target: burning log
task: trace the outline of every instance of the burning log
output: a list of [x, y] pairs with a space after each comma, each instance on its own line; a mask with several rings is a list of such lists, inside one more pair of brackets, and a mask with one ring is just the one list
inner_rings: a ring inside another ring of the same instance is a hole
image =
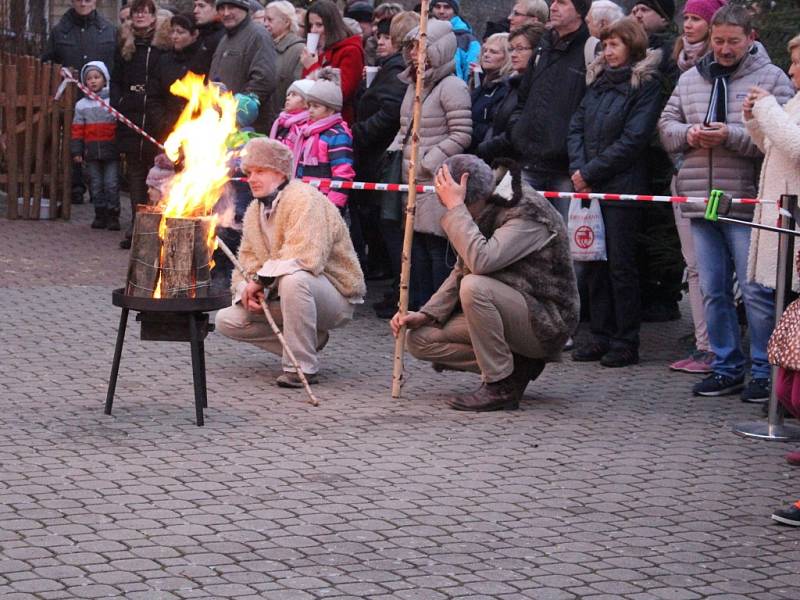
[[127, 294], [140, 297], [181, 298], [193, 298], [208, 297], [210, 288], [211, 248], [209, 244], [209, 235], [214, 226], [213, 218], [163, 218], [162, 213], [149, 207], [137, 213], [136, 217], [128, 275]]
[[161, 241], [159, 237], [159, 231], [162, 215], [160, 208], [143, 205], [139, 205], [135, 217], [128, 271], [126, 294], [130, 296], [141, 297], [153, 297], [158, 281], [160, 273], [160, 263]]

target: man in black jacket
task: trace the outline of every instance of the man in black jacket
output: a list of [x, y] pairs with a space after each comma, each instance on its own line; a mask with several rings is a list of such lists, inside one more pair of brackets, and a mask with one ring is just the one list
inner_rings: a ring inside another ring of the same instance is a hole
[[[103, 62], [109, 71], [113, 70], [116, 41], [116, 29], [110, 22], [96, 11], [97, 0], [72, 0], [72, 6], [64, 15], [50, 33], [42, 60], [55, 62], [72, 69], [76, 77], [86, 63], [94, 60]], [[72, 204], [82, 204], [85, 190], [81, 165], [73, 162], [72, 185]]]
[[[586, 89], [584, 47], [589, 35], [584, 19], [590, 5], [589, 0], [553, 0], [550, 9], [549, 29], [535, 53], [520, 85], [518, 105], [510, 121], [508, 130], [513, 147], [524, 166], [524, 176], [527, 183], [537, 190], [573, 191], [569, 170], [569, 160], [566, 141], [570, 120], [580, 104]], [[566, 221], [570, 202], [558, 200], [553, 202]]]
[[202, 42], [212, 55], [225, 33], [225, 30], [216, 9], [214, 0], [194, 0], [193, 11], [200, 33], [200, 38]]

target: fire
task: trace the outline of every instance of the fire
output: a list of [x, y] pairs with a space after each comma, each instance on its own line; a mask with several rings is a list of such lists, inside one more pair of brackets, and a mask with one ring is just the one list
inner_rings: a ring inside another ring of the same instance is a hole
[[[212, 219], [207, 242], [210, 252], [216, 248], [216, 216], [212, 214], [212, 210], [222, 194], [229, 177], [227, 138], [237, 131], [236, 120], [237, 102], [230, 92], [222, 92], [219, 86], [212, 84], [205, 85], [203, 76], [189, 72], [184, 78], [173, 83], [169, 92], [188, 101], [174, 129], [164, 144], [167, 156], [174, 162], [180, 161], [182, 168], [173, 179], [160, 205], [163, 211], [159, 232], [160, 239], [165, 240], [167, 218], [191, 218], [208, 217]], [[161, 276], [153, 296], [160, 298]], [[164, 264], [163, 254], [160, 263]]]

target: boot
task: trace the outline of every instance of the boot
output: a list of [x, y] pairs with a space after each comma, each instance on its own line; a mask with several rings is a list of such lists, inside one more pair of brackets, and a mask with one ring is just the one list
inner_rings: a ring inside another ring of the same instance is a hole
[[498, 382], [486, 383], [473, 393], [455, 396], [447, 400], [448, 406], [456, 410], [479, 412], [501, 410], [514, 410], [519, 408], [520, 395], [518, 378], [513, 374]]
[[119, 231], [121, 228], [119, 220], [119, 216], [120, 212], [118, 208], [116, 209], [109, 209], [107, 213], [107, 229], [113, 231]]
[[529, 382], [536, 380], [543, 370], [546, 364], [544, 360], [531, 358], [514, 353], [513, 355], [514, 363], [514, 370], [511, 376], [513, 379], [520, 397], [521, 398]]
[[103, 207], [95, 207], [95, 217], [91, 225], [91, 229], [105, 229], [107, 225], [107, 209]]

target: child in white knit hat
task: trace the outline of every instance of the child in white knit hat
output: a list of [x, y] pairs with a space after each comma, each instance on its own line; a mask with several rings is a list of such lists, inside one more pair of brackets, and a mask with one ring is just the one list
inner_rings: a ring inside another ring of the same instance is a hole
[[[316, 72], [317, 78], [306, 95], [309, 115], [309, 121], [299, 129], [299, 137], [293, 149], [297, 178], [308, 177], [346, 181], [352, 181], [356, 175], [353, 166], [352, 134], [341, 114], [343, 99], [340, 83], [339, 70], [326, 67]], [[320, 189], [336, 206], [343, 210], [347, 202], [347, 193], [322, 184]]]
[[287, 145], [290, 149], [294, 148], [300, 128], [307, 123], [309, 116], [307, 100], [307, 95], [315, 83], [312, 79], [301, 79], [293, 82], [287, 90], [284, 109], [273, 123], [269, 137]]

